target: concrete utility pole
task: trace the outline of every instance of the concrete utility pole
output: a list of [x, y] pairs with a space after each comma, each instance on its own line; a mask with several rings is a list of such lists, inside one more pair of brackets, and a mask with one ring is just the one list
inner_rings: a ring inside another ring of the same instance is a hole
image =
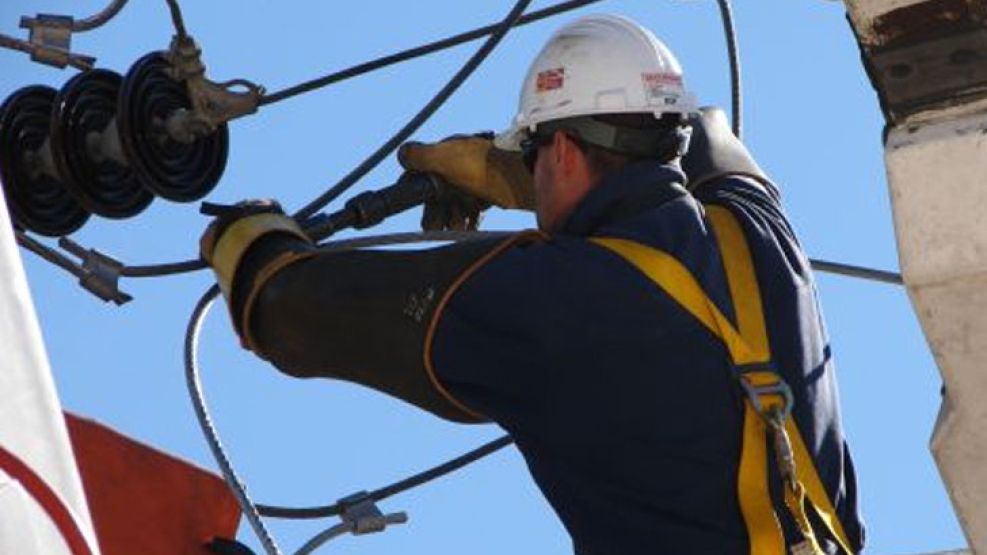
[[982, 0], [845, 0], [866, 68], [879, 96], [886, 120], [885, 158], [902, 275], [912, 303], [939, 368], [944, 384], [943, 402], [931, 441], [932, 451], [959, 520], [973, 553], [987, 554], [987, 280], [987, 38], [987, 3]]

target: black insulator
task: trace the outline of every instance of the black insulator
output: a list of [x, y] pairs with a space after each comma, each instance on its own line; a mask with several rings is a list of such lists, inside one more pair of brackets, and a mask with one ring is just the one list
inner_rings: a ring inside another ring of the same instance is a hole
[[40, 234], [50, 236], [66, 235], [80, 228], [90, 215], [69, 192], [55, 172], [50, 160], [50, 150], [46, 142], [49, 135], [52, 107], [58, 91], [48, 86], [28, 86], [16, 91], [6, 99], [0, 108], [0, 176], [8, 208], [16, 225]]
[[67, 190], [76, 197], [84, 208], [92, 213], [111, 218], [127, 218], [142, 212], [154, 198], [151, 192], [143, 186], [121, 151], [116, 123], [117, 101], [123, 78], [118, 73], [101, 68], [76, 75], [63, 86], [55, 100], [50, 136], [51, 153], [56, 168]]
[[225, 168], [228, 152], [228, 128], [224, 123], [211, 132], [199, 132], [192, 141], [181, 141], [169, 135], [168, 121], [181, 111], [192, 109], [185, 84], [175, 80], [168, 73], [169, 63], [163, 52], [153, 52], [142, 57], [131, 67], [124, 79], [119, 99], [117, 121], [123, 151], [143, 184], [160, 196], [173, 201], [187, 202], [200, 199], [210, 192], [218, 182]]

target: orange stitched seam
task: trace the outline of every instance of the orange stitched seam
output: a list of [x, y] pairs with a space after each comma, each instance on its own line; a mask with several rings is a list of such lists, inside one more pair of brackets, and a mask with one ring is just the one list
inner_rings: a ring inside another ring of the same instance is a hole
[[257, 345], [250, 330], [250, 322], [255, 301], [264, 285], [273, 278], [275, 274], [289, 265], [301, 260], [307, 259], [317, 254], [318, 250], [301, 253], [290, 251], [281, 254], [276, 257], [263, 268], [259, 272], [253, 283], [245, 301], [242, 322], [243, 335], [242, 339], [244, 347], [261, 357], [264, 358], [257, 349]]
[[522, 232], [507, 239], [472, 264], [462, 273], [456, 279], [443, 295], [433, 315], [426, 334], [423, 352], [424, 364], [427, 376], [435, 389], [454, 406], [469, 416], [478, 420], [489, 420], [487, 417], [471, 409], [452, 395], [437, 377], [432, 360], [432, 344], [439, 321], [449, 301], [462, 284], [486, 263], [509, 248], [525, 240], [548, 237], [543, 233], [535, 230]]

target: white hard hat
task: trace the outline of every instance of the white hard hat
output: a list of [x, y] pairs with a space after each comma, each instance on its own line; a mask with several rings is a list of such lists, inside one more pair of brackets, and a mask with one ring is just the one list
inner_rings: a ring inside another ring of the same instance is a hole
[[530, 66], [520, 93], [518, 112], [509, 128], [495, 138], [496, 147], [517, 151], [527, 131], [533, 131], [539, 123], [555, 120], [599, 114], [633, 113], [653, 113], [656, 118], [666, 114], [689, 114], [697, 110], [695, 97], [685, 89], [681, 66], [671, 51], [648, 30], [624, 17], [612, 15], [594, 15], [581, 18], [561, 28], [551, 37]]

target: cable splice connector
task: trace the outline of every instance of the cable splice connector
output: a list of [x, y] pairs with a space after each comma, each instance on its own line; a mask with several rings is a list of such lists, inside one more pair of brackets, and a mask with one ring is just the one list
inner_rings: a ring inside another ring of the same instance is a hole
[[71, 35], [73, 31], [74, 22], [73, 17], [47, 14], [39, 14], [34, 18], [25, 17], [21, 19], [20, 26], [29, 30], [29, 40], [26, 41], [5, 35], [0, 35], [0, 47], [22, 51], [30, 55], [33, 61], [61, 69], [71, 66], [81, 70], [91, 69], [96, 61], [95, 57], [72, 53], [70, 49]]
[[87, 249], [66, 237], [61, 237], [58, 243], [61, 248], [80, 259], [82, 263], [81, 272], [78, 276], [80, 285], [104, 301], [111, 301], [118, 305], [124, 304], [132, 300], [131, 296], [119, 290], [118, 283], [124, 264], [113, 258], [94, 249]]
[[408, 519], [407, 514], [403, 512], [383, 514], [377, 506], [372, 495], [366, 491], [361, 491], [340, 499], [336, 502], [342, 509], [340, 516], [342, 522], [316, 535], [298, 550], [295, 555], [309, 555], [325, 543], [344, 534], [362, 535], [384, 531], [388, 525], [405, 523]]
[[128, 0], [112, 0], [110, 4], [99, 12], [91, 16], [77, 20], [70, 16], [47, 14], [38, 14], [34, 17], [21, 17], [20, 27], [29, 30], [29, 40], [25, 41], [0, 34], [0, 46], [25, 52], [31, 55], [33, 61], [60, 68], [64, 68], [69, 65], [81, 70], [91, 70], [96, 60], [92, 57], [70, 52], [71, 33], [90, 31], [103, 25], [116, 16], [122, 9]]
[[389, 524], [399, 524], [407, 522], [408, 518], [404, 511], [385, 515], [380, 511], [371, 495], [366, 491], [360, 491], [351, 495], [337, 500], [344, 509], [340, 516], [344, 524], [350, 525], [353, 535], [361, 535], [383, 531]]

